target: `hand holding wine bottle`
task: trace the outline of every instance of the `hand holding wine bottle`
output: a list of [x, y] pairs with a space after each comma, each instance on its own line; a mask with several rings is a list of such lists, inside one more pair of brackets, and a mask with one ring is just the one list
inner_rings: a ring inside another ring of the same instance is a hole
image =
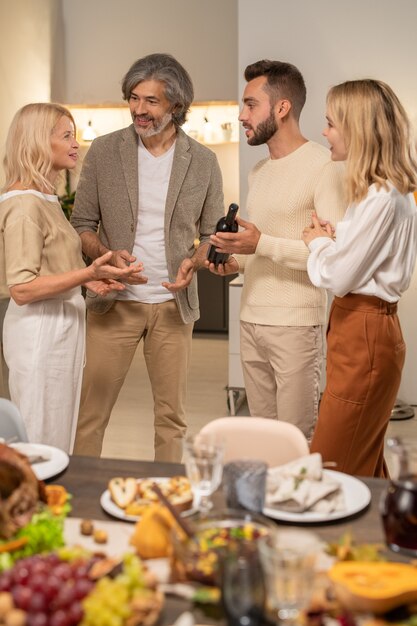
[[[215, 233], [233, 233], [238, 232], [238, 225], [236, 221], [236, 215], [239, 208], [237, 204], [233, 203], [229, 205], [228, 213], [219, 220], [216, 225]], [[216, 269], [220, 264], [224, 265], [230, 255], [225, 252], [220, 252], [216, 251], [216, 247], [213, 243], [208, 250], [207, 259], [209, 263], [213, 263]]]
[[[227, 275], [239, 272], [239, 265], [237, 261], [234, 257], [229, 257], [230, 254], [242, 254], [247, 255], [255, 253], [261, 236], [261, 232], [254, 223], [246, 221], [239, 217], [235, 217], [235, 224], [232, 230], [224, 230], [224, 224], [221, 224], [222, 220], [226, 220], [227, 216], [219, 221], [215, 232], [210, 238], [212, 244], [209, 251], [209, 255], [205, 264], [214, 274]], [[219, 257], [213, 257], [215, 252]]]

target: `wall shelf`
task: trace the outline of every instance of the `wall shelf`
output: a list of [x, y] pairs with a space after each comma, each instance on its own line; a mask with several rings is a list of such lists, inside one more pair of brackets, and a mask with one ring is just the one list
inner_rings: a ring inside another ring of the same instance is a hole
[[[239, 110], [237, 102], [225, 101], [226, 102], [210, 101], [208, 102], [195, 102], [190, 108], [186, 123], [181, 127], [189, 136], [208, 145], [221, 145], [229, 143], [239, 143], [239, 127], [238, 118]], [[131, 124], [131, 116], [127, 103], [105, 103], [97, 105], [79, 104], [70, 104], [66, 105], [73, 115], [77, 128], [77, 138], [84, 146], [89, 144], [81, 138], [86, 129], [92, 130], [98, 136], [126, 127]]]

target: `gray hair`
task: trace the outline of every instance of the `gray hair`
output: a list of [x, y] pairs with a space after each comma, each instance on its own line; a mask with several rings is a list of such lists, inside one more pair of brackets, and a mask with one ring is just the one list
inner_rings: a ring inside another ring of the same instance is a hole
[[169, 102], [173, 105], [174, 109], [172, 116], [173, 121], [176, 126], [181, 126], [186, 120], [186, 115], [194, 97], [194, 92], [192, 82], [188, 73], [182, 65], [170, 54], [156, 53], [144, 57], [136, 61], [130, 68], [124, 77], [122, 83], [122, 90], [124, 99], [129, 100], [132, 90], [141, 82], [147, 80], [157, 80], [163, 82], [165, 86], [165, 95]]

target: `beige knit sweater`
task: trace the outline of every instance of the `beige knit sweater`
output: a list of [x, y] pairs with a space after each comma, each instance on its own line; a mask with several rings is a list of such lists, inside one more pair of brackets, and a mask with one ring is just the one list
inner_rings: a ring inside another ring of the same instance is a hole
[[330, 152], [325, 147], [313, 142], [307, 142], [286, 157], [273, 160], [269, 158], [262, 160], [254, 167], [249, 176], [249, 191], [247, 201], [249, 220], [255, 224], [262, 233], [255, 253], [251, 255], [236, 255], [240, 270], [245, 275], [241, 304], [241, 320], [259, 324], [279, 326], [308, 326], [326, 323], [326, 294], [324, 290], [314, 287], [309, 280], [306, 269], [308, 250], [301, 238], [302, 230], [311, 223], [311, 213], [315, 209], [320, 218], [329, 220], [334, 226], [342, 218], [346, 207], [343, 191], [343, 164], [330, 161]]

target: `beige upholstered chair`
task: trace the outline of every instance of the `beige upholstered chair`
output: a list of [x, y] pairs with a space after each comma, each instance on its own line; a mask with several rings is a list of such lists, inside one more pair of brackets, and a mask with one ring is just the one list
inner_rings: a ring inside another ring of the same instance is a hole
[[224, 462], [240, 459], [257, 459], [265, 461], [271, 467], [282, 465], [299, 457], [309, 454], [309, 445], [301, 430], [292, 424], [286, 422], [259, 417], [222, 417], [214, 420], [205, 425], [200, 432], [206, 434], [211, 433], [224, 442], [225, 448]]

